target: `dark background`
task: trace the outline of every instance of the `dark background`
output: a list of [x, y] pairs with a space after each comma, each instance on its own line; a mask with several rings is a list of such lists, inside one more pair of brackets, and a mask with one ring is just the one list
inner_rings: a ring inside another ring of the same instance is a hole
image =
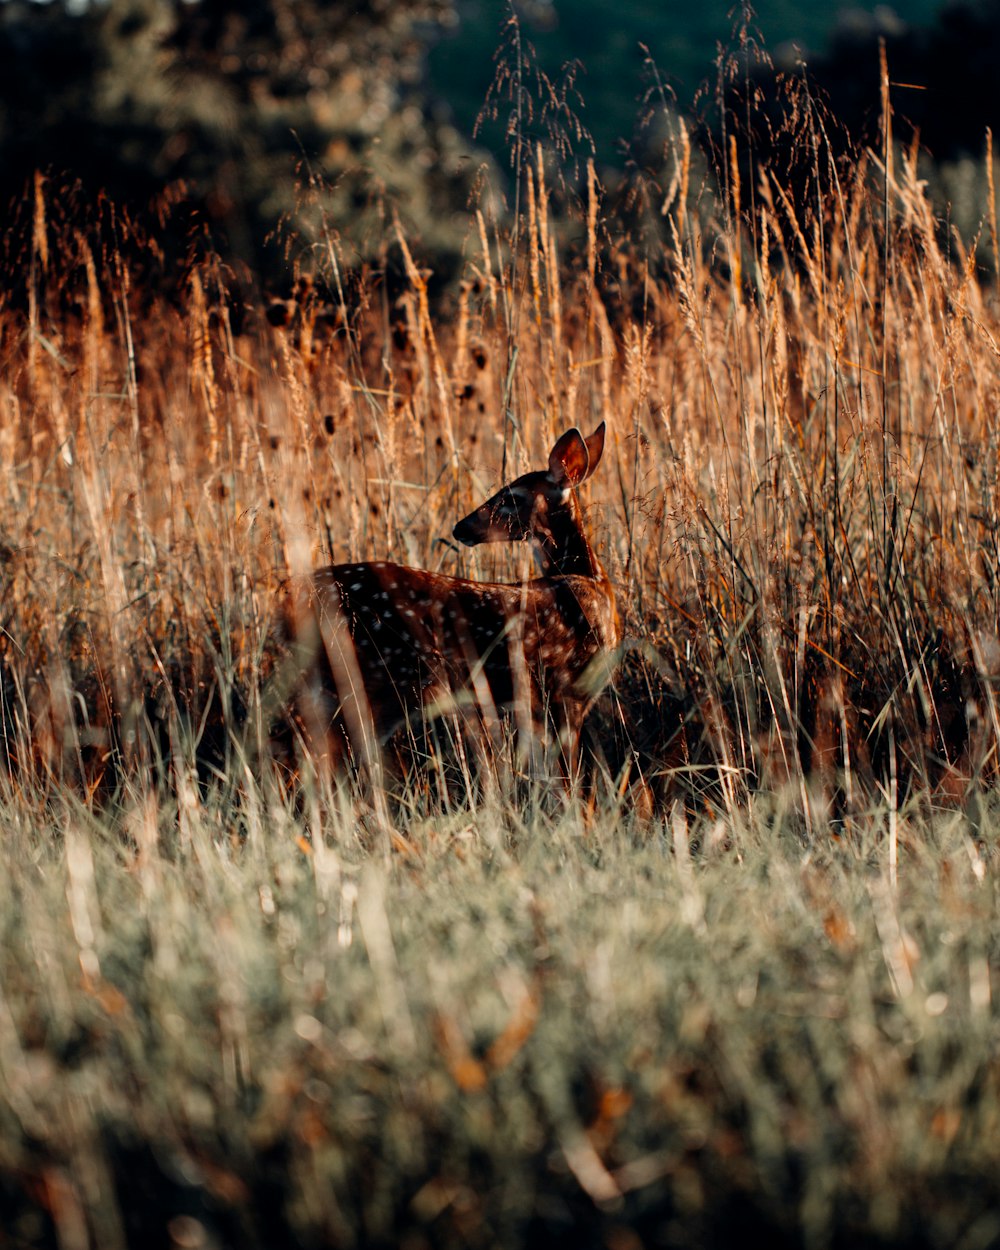
[[[511, 187], [505, 125], [511, 102], [500, 93], [497, 118], [475, 129], [503, 45], [512, 59], [508, 7], [504, 0], [332, 0], [121, 0], [77, 5], [0, 0], [0, 202], [6, 204], [9, 228], [30, 211], [34, 171], [44, 171], [48, 196], [75, 205], [101, 192], [140, 219], [153, 219], [175, 253], [202, 239], [275, 281], [327, 245], [330, 231], [347, 237], [357, 263], [377, 255], [389, 216], [398, 211], [418, 253], [447, 272], [457, 270], [468, 228], [468, 207], [485, 178], [502, 193]], [[996, 66], [1000, 57], [1000, 1], [935, 5], [934, 0], [910, 0], [896, 9], [839, 9], [771, 0], [750, 20], [750, 35], [768, 50], [779, 72], [798, 72], [802, 58], [847, 129], [862, 139], [878, 116], [878, 39], [886, 39], [893, 79], [900, 135], [909, 117], [938, 162], [983, 157], [985, 126], [997, 126]], [[642, 124], [655, 61], [670, 103], [709, 131], [719, 123], [716, 64], [722, 48], [751, 61], [756, 79], [767, 88], [773, 71], [740, 49], [740, 14], [718, 0], [695, 5], [639, 0], [611, 5], [604, 0], [528, 0], [517, 7], [524, 60], [559, 83], [566, 62], [582, 63], [568, 102], [592, 136], [573, 139], [577, 157], [594, 154], [606, 185], [657, 157], [656, 134]], [[538, 115], [524, 124], [528, 138], [546, 133]]]
[[[555, 79], [564, 63], [577, 59], [584, 69], [579, 83], [586, 102], [585, 116], [603, 164], [620, 165], [625, 142], [632, 137], [640, 111], [638, 103], [648, 83], [643, 45], [647, 48], [683, 110], [695, 108], [700, 87], [715, 78], [714, 63], [721, 47], [734, 46], [734, 32], [741, 21], [741, 10], [729, 0], [706, 0], [702, 3], [665, 3], [658, 0], [630, 0], [616, 5], [597, 0], [538, 0], [517, 7], [525, 37], [534, 45], [541, 66]], [[868, 42], [880, 30], [901, 32], [908, 26], [930, 26], [940, 9], [939, 0], [905, 0], [891, 9], [876, 2], [826, 5], [788, 0], [765, 0], [754, 6], [751, 28], [780, 63], [791, 64], [799, 55], [814, 59], [838, 40]], [[493, 73], [492, 55], [507, 8], [505, 0], [457, 0], [458, 23], [432, 46], [428, 62], [428, 85], [433, 94], [446, 100], [464, 132], [471, 132]]]

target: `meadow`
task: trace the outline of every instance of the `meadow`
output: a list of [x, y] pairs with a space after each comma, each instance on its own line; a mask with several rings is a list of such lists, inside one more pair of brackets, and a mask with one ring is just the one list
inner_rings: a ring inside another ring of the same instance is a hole
[[[0, 301], [1, 619], [0, 641], [0, 1247], [565, 1246], [869, 1246], [988, 1247], [1000, 1244], [1000, 907], [997, 843], [999, 269], [991, 152], [980, 237], [962, 241], [934, 212], [918, 175], [916, 150], [885, 144], [838, 163], [808, 96], [786, 120], [800, 160], [794, 177], [762, 164], [735, 132], [713, 178], [683, 128], [672, 125], [660, 171], [626, 225], [589, 170], [569, 194], [549, 150], [524, 145], [514, 211], [470, 208], [462, 282], [441, 293], [389, 208], [366, 260], [329, 221], [289, 299], [268, 299], [209, 252], [168, 274], [152, 234], [106, 201], [89, 206], [39, 179], [6, 233]], [[626, 636], [615, 674], [590, 718], [587, 774], [573, 790], [501, 764], [483, 776], [422, 759], [378, 794], [325, 772], [288, 722], [295, 684], [281, 633], [287, 582], [333, 560], [380, 558], [481, 578], [531, 572], [523, 550], [457, 550], [450, 527], [507, 476], [540, 465], [556, 434], [609, 421], [606, 461], [586, 490], [587, 526], [617, 587]]]

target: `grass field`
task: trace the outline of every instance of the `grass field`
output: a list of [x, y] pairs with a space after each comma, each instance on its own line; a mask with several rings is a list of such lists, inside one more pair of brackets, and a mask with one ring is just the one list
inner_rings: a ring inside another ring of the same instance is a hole
[[[319, 258], [334, 303], [305, 281], [288, 303], [248, 307], [226, 267], [209, 256], [166, 284], [151, 240], [108, 204], [69, 213], [44, 182], [7, 238], [0, 308], [0, 452], [3, 458], [0, 831], [0, 1247], [235, 1246], [732, 1246], [1000, 1245], [1000, 920], [997, 858], [999, 265], [992, 193], [975, 243], [948, 236], [922, 194], [913, 153], [835, 166], [808, 100], [788, 122], [809, 157], [794, 182], [765, 167], [748, 183], [744, 141], [734, 137], [720, 193], [699, 195], [700, 163], [678, 131], [649, 201], [656, 245], [620, 228], [592, 178], [572, 211], [541, 154], [526, 152], [517, 222], [470, 211], [465, 284], [434, 302], [407, 241], [387, 217], [381, 267], [354, 267], [350, 240], [332, 232]], [[588, 488], [588, 526], [618, 589], [627, 638], [616, 676], [591, 717], [588, 784], [571, 793], [545, 780], [414, 768], [383, 796], [337, 784], [279, 724], [293, 694], [280, 633], [285, 581], [333, 559], [386, 558], [470, 576], [521, 576], [525, 552], [460, 553], [443, 536], [507, 474], [539, 466], [556, 433], [609, 421], [607, 461]]]

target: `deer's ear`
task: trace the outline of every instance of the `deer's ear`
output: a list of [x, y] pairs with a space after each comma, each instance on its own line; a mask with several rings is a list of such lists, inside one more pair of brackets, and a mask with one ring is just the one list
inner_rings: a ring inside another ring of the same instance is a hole
[[590, 455], [588, 444], [577, 429], [573, 428], [562, 435], [552, 449], [549, 459], [549, 476], [555, 485], [567, 487], [576, 486], [585, 480], [589, 473]]
[[599, 464], [603, 454], [605, 444], [606, 424], [603, 420], [591, 435], [585, 440], [589, 455], [589, 461], [585, 478], [592, 476]]

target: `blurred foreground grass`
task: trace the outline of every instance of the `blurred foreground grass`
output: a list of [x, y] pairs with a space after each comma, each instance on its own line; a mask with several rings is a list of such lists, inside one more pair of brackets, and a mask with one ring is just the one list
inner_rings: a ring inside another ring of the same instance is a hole
[[1000, 934], [996, 863], [971, 841], [964, 818], [900, 812], [899, 885], [890, 885], [885, 858], [887, 812], [875, 808], [840, 840], [803, 847], [774, 801], [760, 800], [738, 822], [672, 819], [649, 826], [609, 812], [585, 826], [578, 810], [516, 818], [510, 810], [454, 810], [448, 818], [414, 822], [389, 859], [364, 851], [343, 811], [299, 817], [254, 795], [241, 804], [237, 839], [232, 807], [198, 802], [181, 818], [161, 804], [135, 804], [112, 831], [69, 803], [33, 822], [6, 799], [1, 819], [0, 1204], [6, 1245], [204, 1245], [524, 1245], [906, 1245], [988, 1247], [1000, 1240], [1000, 1106], [996, 967]]

